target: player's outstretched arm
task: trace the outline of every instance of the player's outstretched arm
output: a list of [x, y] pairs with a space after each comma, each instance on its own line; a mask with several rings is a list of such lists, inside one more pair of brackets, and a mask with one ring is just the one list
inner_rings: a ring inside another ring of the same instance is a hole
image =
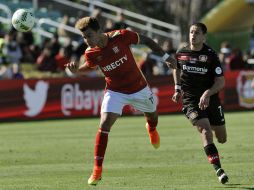
[[78, 64], [80, 63], [76, 62], [73, 61], [68, 63], [64, 66], [66, 67], [73, 73], [84, 73], [94, 70], [95, 68], [88, 67], [86, 64], [87, 63], [85, 63], [81, 65]]
[[155, 41], [148, 37], [141, 34], [139, 34], [140, 41], [138, 42], [141, 44], [143, 44], [149, 47], [153, 52], [162, 57], [163, 61], [167, 64], [168, 67], [175, 69], [176, 67], [176, 60], [168, 54], [163, 51], [163, 50]]

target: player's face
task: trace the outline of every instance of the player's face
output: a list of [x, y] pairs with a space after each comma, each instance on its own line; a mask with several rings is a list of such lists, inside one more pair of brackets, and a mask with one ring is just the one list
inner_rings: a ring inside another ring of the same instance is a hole
[[91, 47], [96, 47], [98, 45], [99, 37], [98, 32], [93, 30], [89, 28], [90, 29], [88, 29], [84, 32], [82, 32], [82, 35], [86, 44]]
[[205, 41], [205, 36], [200, 28], [194, 25], [192, 26], [191, 27], [189, 33], [189, 40], [190, 44], [195, 45], [200, 45], [204, 43]]

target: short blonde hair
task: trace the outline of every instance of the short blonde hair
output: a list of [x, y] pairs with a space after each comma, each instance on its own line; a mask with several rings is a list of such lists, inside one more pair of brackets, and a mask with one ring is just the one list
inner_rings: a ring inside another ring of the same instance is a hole
[[92, 17], [84, 17], [80, 19], [76, 22], [75, 27], [76, 28], [81, 31], [83, 32], [87, 30], [89, 28], [90, 28], [95, 31], [98, 31], [100, 28], [100, 26], [96, 18]]

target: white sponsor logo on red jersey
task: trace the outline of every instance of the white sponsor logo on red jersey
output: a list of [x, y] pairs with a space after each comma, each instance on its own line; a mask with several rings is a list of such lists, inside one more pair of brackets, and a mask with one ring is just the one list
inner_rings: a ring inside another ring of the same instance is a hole
[[102, 67], [100, 68], [104, 71], [111, 71], [122, 65], [122, 64], [128, 60], [127, 55], [124, 56], [117, 60], [104, 67]]
[[119, 48], [116, 46], [112, 48], [112, 49], [116, 55], [119, 51]]

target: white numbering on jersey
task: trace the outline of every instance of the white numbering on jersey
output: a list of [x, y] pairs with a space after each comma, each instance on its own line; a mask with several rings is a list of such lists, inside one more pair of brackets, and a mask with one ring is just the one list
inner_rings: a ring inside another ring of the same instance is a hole
[[220, 114], [223, 118], [222, 106], [218, 106], [219, 112], [220, 110]]

